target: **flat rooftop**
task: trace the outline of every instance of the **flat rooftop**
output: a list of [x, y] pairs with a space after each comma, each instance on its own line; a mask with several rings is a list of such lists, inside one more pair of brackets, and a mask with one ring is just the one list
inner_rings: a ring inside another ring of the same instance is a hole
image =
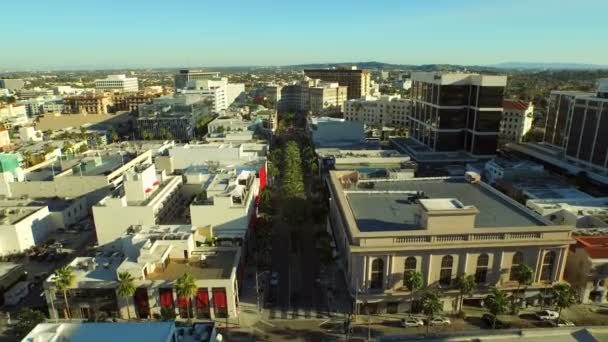
[[[101, 282], [114, 282], [116, 278], [118, 266], [122, 263], [122, 256], [118, 255], [112, 256], [80, 257], [75, 258], [70, 264], [73, 270], [76, 284], [82, 283]], [[52, 275], [48, 280], [52, 281], [53, 277]]]
[[22, 341], [27, 342], [33, 341], [40, 342], [65, 341], [78, 342], [102, 342], [109, 341], [118, 342], [147, 341], [154, 342], [156, 341], [161, 342], [170, 341], [175, 331], [175, 327], [174, 322], [123, 322], [119, 323], [42, 323], [37, 325]]
[[150, 273], [147, 278], [151, 280], [163, 280], [172, 281], [176, 280], [186, 272], [188, 272], [196, 279], [226, 279], [230, 278], [232, 271], [235, 266], [235, 261], [236, 251], [214, 251], [215, 255], [207, 255], [204, 264], [199, 260], [171, 259], [167, 267], [162, 271]]
[[[122, 155], [118, 154], [112, 154], [114, 155], [101, 156], [101, 164], [82, 168], [82, 176], [89, 176], [108, 175], [123, 165], [135, 158], [135, 155], [125, 154]], [[75, 170], [74, 175], [76, 176], [80, 176]]]
[[429, 199], [456, 199], [465, 206], [475, 206], [479, 211], [475, 220], [475, 228], [522, 227], [546, 225], [541, 220], [528, 211], [518, 207], [492, 190], [479, 185], [468, 183], [459, 178], [448, 178], [444, 179], [424, 179], [401, 181], [389, 181], [359, 182], [357, 189], [347, 189], [346, 196], [360, 232], [422, 230], [417, 216], [420, 207], [416, 200], [409, 200], [410, 194], [406, 193], [396, 193], [387, 191], [402, 191], [421, 192]]

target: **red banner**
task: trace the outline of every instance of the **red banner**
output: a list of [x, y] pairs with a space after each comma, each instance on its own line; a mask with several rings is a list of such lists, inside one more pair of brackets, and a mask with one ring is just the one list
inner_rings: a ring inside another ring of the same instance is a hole
[[197, 308], [205, 308], [209, 307], [209, 298], [207, 289], [199, 289], [196, 299], [196, 304]]

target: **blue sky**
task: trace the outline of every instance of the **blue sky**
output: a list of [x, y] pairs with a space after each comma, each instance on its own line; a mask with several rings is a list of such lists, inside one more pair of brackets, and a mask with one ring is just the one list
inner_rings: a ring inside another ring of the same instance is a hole
[[299, 0], [212, 0], [17, 0], [3, 1], [1, 18], [3, 36], [0, 45], [0, 70], [21, 69], [222, 66], [247, 65], [278, 65], [325, 62], [374, 61], [409, 64], [452, 63], [457, 64], [490, 64], [511, 61], [536, 62], [566, 62], [608, 64], [608, 0], [602, 0], [385, 0]]

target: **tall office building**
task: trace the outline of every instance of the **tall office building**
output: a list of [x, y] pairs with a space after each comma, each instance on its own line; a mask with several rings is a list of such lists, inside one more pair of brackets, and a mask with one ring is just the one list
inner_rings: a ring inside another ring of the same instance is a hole
[[426, 72], [412, 73], [412, 108], [409, 120], [411, 137], [421, 143], [427, 146], [433, 151], [458, 151], [465, 152], [478, 156], [490, 155], [495, 154], [503, 106], [503, 96], [507, 80], [507, 76], [494, 76], [475, 74]]
[[313, 79], [319, 79], [326, 82], [336, 82], [341, 86], [348, 86], [348, 99], [357, 99], [368, 95], [369, 89], [371, 85], [371, 80], [369, 71], [356, 69], [356, 67], [349, 69], [342, 68], [336, 69], [317, 69], [305, 70], [305, 75]]
[[587, 166], [602, 172], [608, 171], [608, 135], [604, 133], [608, 131], [608, 79], [599, 80], [596, 93], [571, 92], [555, 91], [551, 92], [549, 107], [545, 129], [544, 141], [560, 149], [565, 153], [566, 159], [577, 164]]
[[199, 70], [190, 70], [184, 69], [179, 71], [175, 76], [175, 89], [183, 89], [187, 87], [188, 81], [203, 80], [220, 80], [219, 72], [206, 72]]

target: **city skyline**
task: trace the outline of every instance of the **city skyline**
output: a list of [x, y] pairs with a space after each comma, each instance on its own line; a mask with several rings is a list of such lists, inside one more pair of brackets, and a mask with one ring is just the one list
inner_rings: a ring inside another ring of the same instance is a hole
[[111, 0], [92, 10], [89, 5], [68, 0], [52, 3], [37, 1], [25, 3], [13, 2], [4, 5], [5, 12], [14, 14], [4, 18], [5, 26], [13, 28], [4, 38], [3, 50], [0, 54], [0, 70], [98, 69], [182, 67], [263, 66], [365, 61], [378, 61], [396, 64], [440, 64], [489, 65], [510, 62], [606, 64], [602, 57], [608, 53], [608, 46], [597, 44], [608, 25], [601, 15], [608, 9], [606, 2], [589, 0], [575, 3], [550, 1], [490, 3], [474, 0], [453, 3], [446, 1], [427, 3], [388, 1], [372, 5], [360, 1], [324, 3], [320, 1], [309, 1], [304, 4], [278, 4], [274, 1], [211, 3], [184, 1], [178, 3], [122, 2]]

